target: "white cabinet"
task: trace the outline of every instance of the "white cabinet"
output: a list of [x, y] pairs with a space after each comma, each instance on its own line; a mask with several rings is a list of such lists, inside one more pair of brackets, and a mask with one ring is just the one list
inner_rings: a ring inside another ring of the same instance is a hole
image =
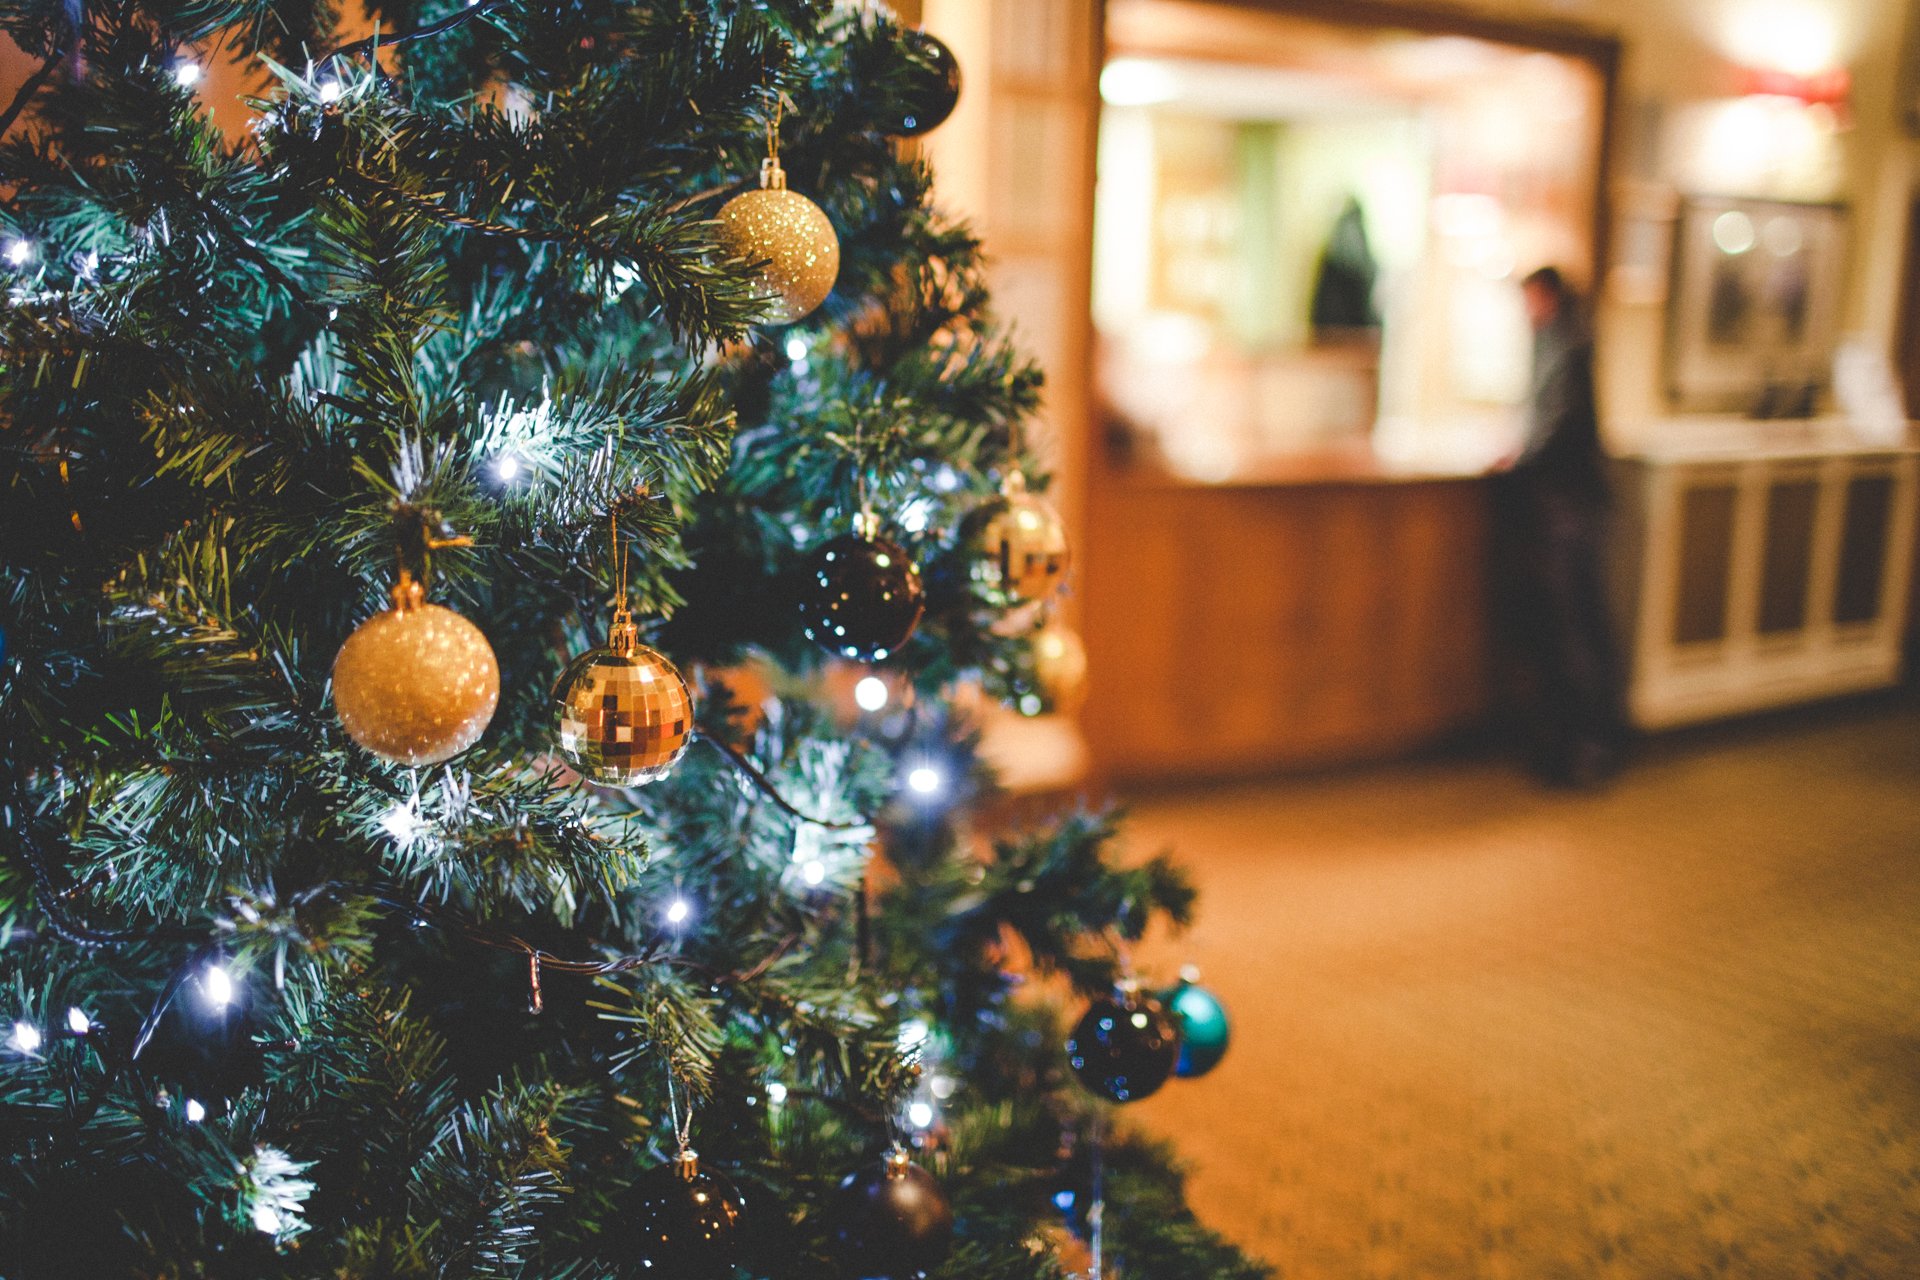
[[1630, 665], [1629, 711], [1640, 727], [1655, 728], [1895, 684], [1899, 679], [1915, 538], [1917, 448], [1863, 445], [1833, 423], [1740, 423], [1723, 421], [1650, 431], [1648, 446], [1619, 460], [1619, 615]]

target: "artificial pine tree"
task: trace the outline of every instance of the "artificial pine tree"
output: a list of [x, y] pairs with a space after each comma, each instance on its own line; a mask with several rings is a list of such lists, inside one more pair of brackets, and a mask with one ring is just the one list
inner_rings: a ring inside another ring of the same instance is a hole
[[[963, 678], [1000, 697], [1031, 695], [1032, 656], [973, 574], [962, 524], [1009, 476], [1040, 482], [1015, 442], [1038, 380], [988, 325], [975, 241], [933, 211], [929, 176], [884, 130], [926, 110], [926, 45], [887, 20], [809, 0], [393, 0], [349, 33], [327, 0], [4, 0], [0, 25], [39, 67], [0, 117], [0, 451], [0, 1036], [0, 1277], [823, 1277], [935, 1266], [949, 1280], [1062, 1276], [1048, 1233], [1097, 1194], [1075, 1181], [1104, 1119], [1066, 1073], [1062, 1009], [1021, 992], [1030, 972], [1107, 991], [1124, 941], [1159, 913], [1183, 922], [1192, 893], [1169, 864], [1117, 865], [1106, 816], [1078, 814], [983, 845], [961, 818], [991, 787], [947, 698]], [[893, 705], [858, 717], [821, 694], [828, 654], [804, 635], [805, 568], [825, 543], [857, 531], [883, 536], [921, 570], [924, 616], [885, 667]], [[1264, 1274], [1194, 1223], [1163, 1151], [1122, 1139], [1099, 1146], [1108, 1258], [1142, 1280]], [[776, 328], [765, 262], [732, 256], [719, 214], [776, 152], [787, 189], [816, 202], [838, 239], [833, 292], [815, 312]], [[842, 1179], [878, 1168], [896, 1142], [909, 1149], [916, 1195], [950, 1201], [953, 1243], [895, 1264], [836, 1211]], [[265, 72], [251, 132], [223, 135], [181, 69], [210, 51]], [[557, 708], [553, 686], [571, 660], [601, 645], [593, 689]], [[643, 687], [638, 744], [595, 716]], [[774, 695], [744, 703], [728, 682], [745, 663], [773, 673]]]

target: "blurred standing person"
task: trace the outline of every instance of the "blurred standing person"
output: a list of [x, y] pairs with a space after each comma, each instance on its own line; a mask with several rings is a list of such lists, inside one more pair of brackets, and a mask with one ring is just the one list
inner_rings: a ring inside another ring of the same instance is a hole
[[1506, 636], [1532, 683], [1524, 713], [1533, 769], [1545, 780], [1560, 785], [1594, 785], [1615, 772], [1625, 737], [1620, 668], [1606, 600], [1605, 559], [1610, 496], [1595, 399], [1592, 347], [1577, 295], [1559, 271], [1549, 265], [1529, 274], [1521, 285], [1535, 340], [1524, 443], [1506, 463], [1494, 486], [1496, 537], [1504, 555], [1499, 584]]

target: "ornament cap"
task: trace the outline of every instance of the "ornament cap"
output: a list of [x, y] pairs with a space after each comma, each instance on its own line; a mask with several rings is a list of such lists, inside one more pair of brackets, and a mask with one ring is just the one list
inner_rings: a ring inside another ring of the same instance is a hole
[[786, 176], [782, 167], [776, 158], [768, 157], [761, 161], [759, 177], [759, 185], [762, 190], [785, 190], [787, 186]]
[[677, 1176], [686, 1181], [691, 1181], [700, 1176], [700, 1169], [698, 1153], [690, 1147], [683, 1147], [675, 1156], [672, 1166]]
[[852, 522], [854, 533], [859, 537], [868, 541], [873, 541], [879, 538], [881, 529], [880, 517], [871, 510], [862, 510], [855, 515]]
[[1027, 491], [1027, 480], [1023, 470], [1017, 466], [1009, 466], [1004, 475], [1001, 488], [1002, 495], [1010, 498], [1022, 495]]
[[635, 658], [640, 647], [638, 629], [628, 608], [623, 604], [615, 607], [606, 648], [619, 658]]
[[884, 1173], [889, 1178], [899, 1178], [907, 1176], [907, 1172], [912, 1166], [910, 1154], [904, 1146], [896, 1143], [884, 1155]]
[[425, 604], [425, 588], [408, 570], [402, 568], [390, 594], [393, 611], [404, 614]]

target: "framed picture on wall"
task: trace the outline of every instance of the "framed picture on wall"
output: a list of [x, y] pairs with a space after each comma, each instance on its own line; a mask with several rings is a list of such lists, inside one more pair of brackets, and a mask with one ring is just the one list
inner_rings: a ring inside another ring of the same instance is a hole
[[1671, 397], [1679, 408], [1789, 414], [1803, 410], [1829, 379], [1843, 282], [1847, 209], [1843, 206], [1722, 197], [1694, 197], [1683, 201], [1677, 218], [1667, 318], [1667, 380]]

